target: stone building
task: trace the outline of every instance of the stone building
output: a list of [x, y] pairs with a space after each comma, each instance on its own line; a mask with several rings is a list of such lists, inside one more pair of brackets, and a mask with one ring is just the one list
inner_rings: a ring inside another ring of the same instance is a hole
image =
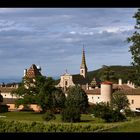
[[[18, 84], [14, 84], [16, 83], [12, 84], [2, 84], [0, 87], [0, 92], [3, 97], [3, 101], [2, 104], [5, 104], [9, 106], [8, 110], [10, 111], [21, 110], [23, 109], [23, 105], [21, 105], [17, 108], [15, 104], [16, 100], [20, 98], [23, 98], [18, 96], [17, 96], [13, 94], [11, 94], [13, 90], [17, 89], [18, 88]], [[33, 65], [27, 70], [27, 69], [24, 70], [24, 74], [23, 78], [25, 85], [26, 89], [27, 88], [30, 86], [34, 86], [35, 78], [37, 76], [41, 76], [41, 67], [38, 66], [38, 68], [35, 64], [31, 64]], [[34, 104], [30, 104], [28, 107], [33, 110], [37, 112], [40, 111], [41, 111], [41, 109], [38, 105]]]
[[[134, 84], [132, 82], [128, 81], [127, 83], [123, 83], [122, 79], [118, 79], [118, 84], [114, 84], [114, 83], [108, 81], [104, 81], [102, 82], [94, 77], [91, 77], [92, 80], [90, 81], [87, 74], [88, 70], [86, 63], [85, 52], [83, 48], [82, 56], [82, 60], [80, 68], [80, 74], [78, 75], [72, 75], [70, 74], [66, 71], [60, 78], [60, 80], [56, 87], [60, 87], [65, 91], [71, 86], [79, 85], [80, 86], [84, 89], [88, 97], [88, 100], [89, 104], [93, 105], [100, 102], [109, 102], [111, 101], [112, 93], [115, 91], [123, 91], [127, 97], [130, 103], [130, 107], [132, 111], [133, 110], [140, 109], [140, 88], [135, 88]], [[0, 90], [2, 97], [3, 95], [4, 100], [3, 104], [7, 104], [9, 106], [9, 110], [11, 111], [17, 109], [15, 106], [15, 100], [20, 97], [16, 97], [15, 95], [11, 95], [12, 90], [16, 89], [19, 86], [15, 84], [12, 84], [7, 86], [3, 84], [0, 86]], [[24, 71], [24, 75], [23, 80], [24, 78], [25, 87], [27, 88], [30, 86], [34, 86], [35, 78], [37, 76], [41, 76], [41, 69], [38, 65], [38, 68], [35, 64], [31, 64], [33, 65], [27, 70], [26, 68]], [[40, 111], [41, 109], [40, 107], [35, 104], [31, 104], [29, 107], [35, 111]], [[18, 110], [21, 110], [23, 107], [24, 106], [19, 106]]]
[[42, 76], [41, 71], [41, 67], [39, 66], [34, 65], [36, 64], [32, 64], [32, 66], [27, 70], [26, 68], [24, 71], [24, 75], [23, 79], [25, 84], [25, 87], [28, 88], [30, 86], [34, 86], [35, 78], [37, 76]]
[[80, 75], [72, 75], [68, 73], [67, 72], [60, 77], [60, 81], [57, 87], [61, 87], [64, 91], [68, 89], [68, 87], [72, 86], [79, 85], [84, 89], [88, 97], [89, 104], [93, 105], [94, 104], [101, 102], [110, 102], [111, 100], [112, 93], [119, 90], [124, 92], [129, 100], [130, 104], [130, 108], [133, 110], [135, 110], [138, 108], [140, 108], [140, 89], [135, 89], [135, 87], [133, 83], [129, 81], [127, 83], [123, 83], [122, 80], [123, 79], [118, 79], [118, 84], [113, 84], [112, 82], [106, 81], [102, 82], [94, 77], [92, 77], [92, 81], [90, 81], [87, 75], [87, 71], [88, 69], [86, 65], [86, 63], [85, 52], [83, 48], [82, 57], [82, 62], [80, 68]]
[[83, 47], [82, 56], [82, 60], [80, 68], [80, 74], [78, 75], [72, 75], [67, 72], [67, 71], [62, 75], [61, 75], [59, 84], [55, 87], [61, 87], [64, 91], [67, 90], [68, 87], [72, 86], [79, 85], [84, 89], [86, 90], [89, 86], [91, 81], [89, 81], [89, 79], [87, 75], [87, 69], [88, 71], [86, 63], [85, 54], [84, 48]]

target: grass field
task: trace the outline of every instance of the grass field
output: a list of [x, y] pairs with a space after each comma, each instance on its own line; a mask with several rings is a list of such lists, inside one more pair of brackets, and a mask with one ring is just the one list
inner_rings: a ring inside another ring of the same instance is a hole
[[[109, 123], [105, 123], [102, 119], [96, 118], [91, 117], [89, 114], [82, 114], [81, 117], [81, 122], [75, 123], [73, 124], [75, 125], [79, 125], [79, 124], [84, 126], [85, 125], [89, 125], [94, 126], [92, 125], [104, 126], [106, 126], [102, 128], [106, 128], [103, 130], [100, 129], [96, 132], [102, 132], [100, 131], [107, 132], [140, 132], [140, 117], [132, 118], [128, 121], [123, 122]], [[5, 113], [0, 113], [0, 120], [3, 119], [1, 120], [19, 121], [34, 122], [32, 121], [40, 122], [44, 123], [42, 116], [44, 114], [41, 114], [33, 112], [9, 112]], [[64, 123], [61, 121], [61, 117], [58, 113], [56, 116], [56, 119], [49, 122], [50, 123], [54, 123], [59, 124], [57, 123], [66, 124], [71, 124], [69, 123]]]
[[140, 118], [136, 118], [134, 119], [133, 119], [130, 121], [122, 123], [122, 124], [108, 130], [105, 132], [140, 132]]
[[[43, 122], [42, 116], [43, 114], [32, 112], [8, 112], [4, 113], [0, 113], [0, 117], [1, 115], [0, 119], [11, 120], [26, 121], [38, 121]], [[96, 123], [94, 122], [99, 123], [103, 123], [103, 120], [101, 119], [91, 117], [89, 114], [82, 114], [81, 117], [81, 122], [79, 123]], [[56, 115], [56, 119], [49, 122], [57, 122], [55, 123], [61, 122], [61, 118], [60, 114], [56, 114], [55, 117]]]

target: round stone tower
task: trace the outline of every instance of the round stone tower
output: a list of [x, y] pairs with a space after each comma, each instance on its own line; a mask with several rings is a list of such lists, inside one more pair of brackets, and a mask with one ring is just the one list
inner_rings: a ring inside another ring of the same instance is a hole
[[104, 102], [110, 102], [111, 101], [112, 87], [112, 82], [102, 82], [101, 85], [101, 101]]

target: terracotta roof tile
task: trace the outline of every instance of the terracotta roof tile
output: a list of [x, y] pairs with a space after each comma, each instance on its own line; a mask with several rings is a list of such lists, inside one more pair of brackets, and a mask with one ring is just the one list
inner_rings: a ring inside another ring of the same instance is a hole
[[0, 87], [0, 91], [4, 93], [9, 92], [9, 93], [13, 91], [11, 90], [17, 89], [13, 87]]
[[100, 89], [98, 88], [99, 89], [89, 90], [85, 90], [86, 94], [99, 95], [100, 95]]

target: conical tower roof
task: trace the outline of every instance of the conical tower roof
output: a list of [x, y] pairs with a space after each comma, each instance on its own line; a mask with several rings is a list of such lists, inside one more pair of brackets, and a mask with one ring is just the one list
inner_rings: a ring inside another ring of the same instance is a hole
[[85, 57], [85, 54], [84, 47], [83, 47], [82, 60], [82, 62], [80, 68], [82, 68], [87, 69]]

